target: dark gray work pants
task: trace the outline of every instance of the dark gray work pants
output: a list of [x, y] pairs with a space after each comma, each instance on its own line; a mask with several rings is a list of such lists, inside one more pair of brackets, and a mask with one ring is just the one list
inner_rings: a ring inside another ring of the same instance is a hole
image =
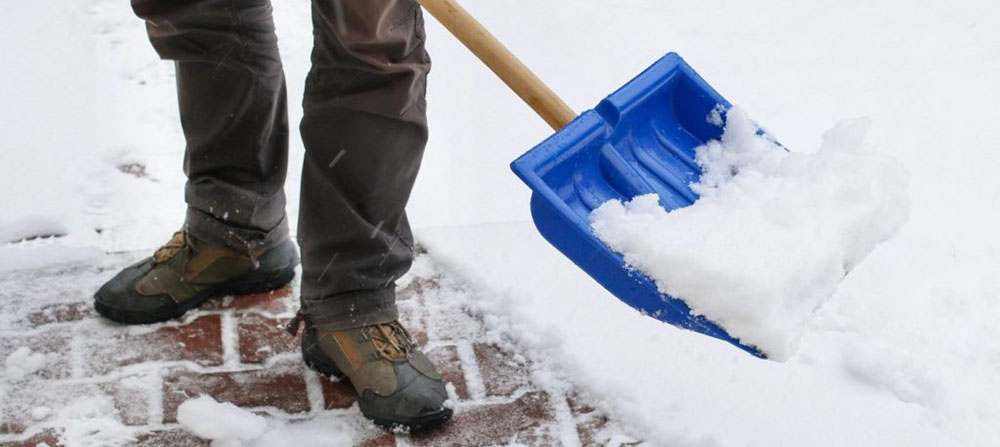
[[[312, 0], [314, 42], [311, 71], [307, 77], [301, 131], [306, 151], [302, 178], [298, 239], [302, 254], [302, 307], [305, 317], [320, 327], [339, 329], [396, 320], [394, 283], [411, 265], [413, 242], [404, 210], [418, 170], [427, 137], [425, 91], [430, 61], [425, 51], [422, 12], [414, 0]], [[183, 171], [189, 176], [184, 197], [189, 205], [185, 229], [199, 238], [250, 252], [266, 249], [288, 237], [283, 188], [287, 165], [288, 125], [284, 76], [278, 50], [269, 0], [131, 0], [136, 14], [146, 20], [150, 40], [162, 59], [175, 60], [181, 121], [187, 144]]]

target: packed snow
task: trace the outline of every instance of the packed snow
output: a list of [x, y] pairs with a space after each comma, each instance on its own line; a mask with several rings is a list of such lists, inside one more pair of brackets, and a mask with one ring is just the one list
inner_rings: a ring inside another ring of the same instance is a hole
[[52, 412], [52, 409], [46, 406], [40, 406], [32, 409], [31, 414], [32, 418], [36, 420], [42, 420], [49, 416]]
[[[509, 170], [508, 163], [550, 134], [550, 130], [433, 19], [427, 17], [427, 44], [435, 65], [427, 86], [430, 140], [408, 211], [418, 241], [454, 275], [461, 275], [475, 290], [455, 297], [542, 368], [535, 375], [576, 386], [651, 445], [802, 446], [1000, 446], [1000, 233], [1000, 176], [995, 108], [1000, 95], [1000, 3], [984, 0], [921, 3], [902, 1], [785, 2], [620, 0], [611, 9], [602, 1], [463, 0], [463, 4], [578, 111], [585, 110], [667, 52], [678, 51], [718, 92], [747, 109], [794, 151], [818, 147], [817, 138], [833, 122], [850, 116], [871, 116], [875, 124], [867, 141], [910, 170], [910, 219], [895, 237], [879, 246], [843, 280], [831, 299], [804, 325], [797, 351], [783, 363], [760, 361], [726, 343], [645, 318], [610, 295], [545, 242], [531, 226], [527, 189]], [[8, 64], [0, 64], [0, 79], [16, 88], [0, 89], [4, 138], [0, 145], [0, 186], [7, 193], [0, 205], [0, 270], [22, 270], [80, 261], [101, 265], [101, 253], [154, 249], [183, 223], [183, 150], [172, 65], [157, 59], [128, 3], [115, 0], [11, 2], [0, 38]], [[312, 37], [308, 2], [274, 2], [276, 24], [288, 81], [292, 140], [287, 188], [291, 229], [295, 227], [302, 146], [295, 130]], [[45, 420], [73, 422], [75, 445], [130, 445], [110, 406], [83, 400], [70, 412], [55, 410]], [[25, 290], [50, 291], [53, 301], [83, 296], [101, 282], [96, 278], [71, 284], [38, 284], [29, 273], [22, 274]], [[317, 435], [338, 436], [342, 427], [319, 420], [306, 426]], [[0, 329], [13, 334], [16, 322], [0, 315]], [[98, 434], [82, 429], [87, 424], [109, 429]], [[112, 441], [86, 444], [102, 435]], [[0, 383], [7, 393], [16, 383]]]
[[227, 402], [221, 403], [216, 401], [210, 396], [205, 395], [194, 399], [187, 400], [178, 407], [177, 421], [188, 430], [199, 437], [213, 441], [213, 447], [239, 447], [243, 442], [253, 440], [262, 436], [267, 427], [267, 420], [263, 417], [254, 414]]
[[824, 135], [822, 147], [815, 153], [788, 152], [767, 134], [758, 134], [758, 127], [738, 106], [727, 111], [723, 136], [695, 149], [696, 160], [704, 171], [698, 183], [691, 186], [701, 196], [693, 205], [668, 212], [660, 206], [657, 194], [641, 195], [625, 203], [612, 199], [593, 211], [590, 223], [596, 235], [615, 251], [622, 254], [628, 266], [650, 275], [660, 292], [685, 300], [695, 315], [703, 315], [717, 323], [742, 342], [759, 348], [772, 359], [783, 360], [792, 355], [807, 321], [822, 304], [830, 299], [847, 273], [879, 243], [886, 241], [899, 230], [908, 217], [908, 172], [896, 159], [863, 150], [863, 139], [871, 124], [869, 119], [844, 120]]
[[177, 419], [182, 426], [196, 436], [211, 441], [213, 447], [343, 447], [352, 446], [358, 429], [338, 419], [320, 417], [304, 422], [290, 423], [263, 417], [229, 403], [216, 401], [210, 396], [201, 396], [183, 402], [178, 409]]
[[59, 437], [61, 444], [67, 447], [123, 447], [135, 445], [136, 439], [130, 428], [124, 425], [118, 417], [118, 413], [109, 397], [80, 397], [60, 410], [53, 424], [59, 429]]
[[204, 395], [186, 401], [179, 406], [177, 417], [179, 424], [193, 434], [203, 439], [210, 440], [213, 447], [348, 447], [355, 444], [355, 436], [362, 430], [342, 419], [320, 416], [306, 421], [290, 422], [266, 418], [226, 402], [220, 403], [210, 396]]
[[51, 360], [48, 355], [41, 353], [34, 353], [31, 348], [25, 347], [20, 347], [9, 355], [5, 362], [5, 372], [7, 380], [14, 381], [21, 380], [28, 376], [37, 372], [45, 367]]

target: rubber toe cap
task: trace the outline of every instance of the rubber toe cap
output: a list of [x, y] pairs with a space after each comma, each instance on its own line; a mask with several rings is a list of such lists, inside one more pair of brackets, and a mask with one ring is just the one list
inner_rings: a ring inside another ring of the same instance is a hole
[[394, 393], [388, 396], [380, 396], [370, 390], [365, 390], [359, 398], [359, 404], [364, 414], [382, 425], [400, 425], [415, 429], [427, 428], [445, 421], [452, 415], [451, 410], [443, 405], [448, 398], [443, 381], [430, 378], [422, 374], [406, 361], [395, 364], [398, 387]]
[[173, 307], [177, 304], [167, 295], [156, 295], [150, 296], [138, 294], [135, 287], [137, 282], [151, 271], [154, 265], [152, 259], [147, 259], [121, 271], [114, 277], [102, 286], [94, 295], [95, 303], [100, 307], [110, 308], [121, 312], [140, 313], [157, 313]]

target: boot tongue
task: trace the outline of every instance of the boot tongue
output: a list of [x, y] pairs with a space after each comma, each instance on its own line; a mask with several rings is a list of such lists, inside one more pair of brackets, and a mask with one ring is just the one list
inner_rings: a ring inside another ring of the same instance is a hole
[[182, 250], [186, 244], [184, 232], [177, 231], [168, 242], [157, 250], [154, 255], [154, 263], [161, 263], [166, 261], [174, 256]]
[[380, 355], [389, 360], [404, 360], [409, 358], [414, 349], [414, 343], [404, 328], [396, 322], [391, 323], [374, 325], [366, 329]]

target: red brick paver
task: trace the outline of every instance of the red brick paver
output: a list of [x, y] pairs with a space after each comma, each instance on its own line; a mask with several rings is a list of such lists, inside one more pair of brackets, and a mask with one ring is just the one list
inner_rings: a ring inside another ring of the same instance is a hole
[[415, 445], [431, 447], [460, 446], [479, 446], [514, 443], [532, 445], [559, 445], [556, 431], [557, 427], [548, 396], [543, 392], [531, 392], [523, 395], [515, 400], [505, 403], [481, 405], [457, 412], [454, 420], [440, 430], [424, 434], [418, 434], [412, 437]]
[[204, 310], [231, 310], [239, 312], [249, 311], [270, 313], [275, 315], [290, 312], [297, 308], [297, 300], [292, 299], [293, 290], [291, 286], [286, 286], [270, 292], [259, 293], [232, 297], [223, 297], [211, 300], [201, 308]]
[[284, 328], [289, 318], [274, 318], [256, 314], [250, 313], [239, 316], [237, 324], [240, 362], [247, 364], [258, 364], [263, 363], [278, 354], [295, 353], [299, 352], [299, 337], [290, 337]]
[[[42, 407], [50, 409], [49, 413], [54, 413], [67, 403], [94, 396], [108, 399], [118, 412], [122, 423], [129, 425], [145, 425], [148, 421], [149, 405], [148, 398], [141, 392], [118, 381], [108, 380], [95, 383], [75, 383], [71, 381], [50, 382], [46, 381], [37, 381], [19, 382], [6, 393], [3, 411], [1, 413], [0, 434], [19, 434], [25, 432], [36, 420], [31, 411]], [[40, 420], [44, 422], [50, 415], [43, 415]]]
[[203, 395], [208, 395], [221, 402], [230, 402], [242, 407], [255, 408], [272, 407], [291, 414], [309, 411], [310, 406], [303, 369], [299, 364], [275, 366], [271, 368], [232, 372], [222, 372], [202, 373], [180, 369], [168, 373], [163, 382], [163, 423], [176, 422], [176, 411], [179, 405], [188, 399]]
[[36, 377], [47, 380], [68, 378], [72, 373], [72, 368], [70, 364], [70, 334], [60, 328], [50, 327], [28, 335], [14, 334], [3, 337], [0, 341], [0, 362], [21, 347], [29, 347], [33, 353], [39, 353], [49, 355], [54, 361], [48, 364], [47, 368], [37, 373]]
[[219, 315], [203, 315], [183, 324], [164, 326], [154, 330], [148, 330], [149, 327], [127, 327], [113, 323], [97, 328], [92, 328], [93, 332], [80, 335], [89, 339], [80, 347], [84, 361], [85, 374], [89, 376], [106, 374], [120, 367], [154, 361], [186, 361], [193, 362], [201, 366], [218, 366], [222, 364], [223, 354], [221, 319]]
[[[453, 394], [454, 419], [440, 430], [411, 435], [383, 431], [360, 421], [356, 394], [349, 382], [324, 378], [303, 367], [297, 340], [282, 329], [299, 305], [295, 290], [289, 286], [270, 293], [214, 299], [200, 310], [168, 323], [132, 328], [99, 319], [90, 307], [89, 289], [80, 284], [94, 284], [93, 274], [111, 275], [111, 270], [77, 266], [34, 271], [35, 280], [65, 283], [66, 293], [78, 294], [80, 300], [46, 303], [42, 295], [35, 301], [32, 294], [47, 290], [17, 289], [25, 275], [0, 277], [0, 313], [17, 316], [14, 327], [0, 329], [0, 362], [21, 346], [50, 356], [45, 369], [0, 388], [0, 447], [63, 446], [53, 415], [77, 398], [104, 398], [115, 408], [118, 421], [134, 430], [137, 447], [209, 447], [210, 442], [195, 437], [176, 422], [177, 407], [186, 400], [204, 394], [292, 424], [321, 416], [348, 420], [361, 429], [357, 445], [365, 447], [530, 445], [535, 446], [617, 446], [637, 444], [608, 443], [616, 428], [606, 415], [576, 397], [568, 399], [531, 381], [531, 362], [506, 347], [487, 341], [487, 330], [454, 299], [454, 282], [437, 274], [409, 279], [398, 291], [401, 319], [438, 368]], [[31, 414], [38, 407], [47, 407], [51, 411]], [[77, 282], [65, 275], [81, 275]]]
[[457, 396], [461, 400], [466, 400], [471, 398], [465, 377], [466, 375], [462, 367], [461, 360], [458, 355], [456, 346], [439, 346], [430, 350], [426, 353], [428, 357], [437, 367], [444, 381], [453, 385]]
[[325, 409], [346, 409], [353, 405], [357, 400], [357, 393], [351, 384], [345, 380], [338, 380], [324, 377], [320, 377], [319, 380], [321, 384], [324, 406]]
[[39, 326], [51, 323], [58, 323], [78, 321], [87, 318], [91, 318], [97, 315], [93, 308], [92, 304], [88, 302], [74, 302], [70, 303], [60, 303], [43, 306], [40, 310], [30, 313], [27, 317], [28, 322], [35, 326]]
[[474, 350], [481, 372], [487, 395], [494, 396], [502, 396], [509, 395], [522, 388], [530, 385], [526, 367], [523, 363], [516, 360], [515, 356], [495, 345], [481, 344], [474, 344]]
[[48, 429], [25, 438], [5, 441], [0, 441], [0, 447], [38, 447], [42, 445], [55, 446], [59, 445], [59, 435], [53, 430]]
[[159, 447], [163, 446], [180, 447], [209, 447], [212, 442], [201, 439], [180, 428], [163, 430], [156, 430], [141, 434], [137, 438], [137, 445], [141, 447]]

